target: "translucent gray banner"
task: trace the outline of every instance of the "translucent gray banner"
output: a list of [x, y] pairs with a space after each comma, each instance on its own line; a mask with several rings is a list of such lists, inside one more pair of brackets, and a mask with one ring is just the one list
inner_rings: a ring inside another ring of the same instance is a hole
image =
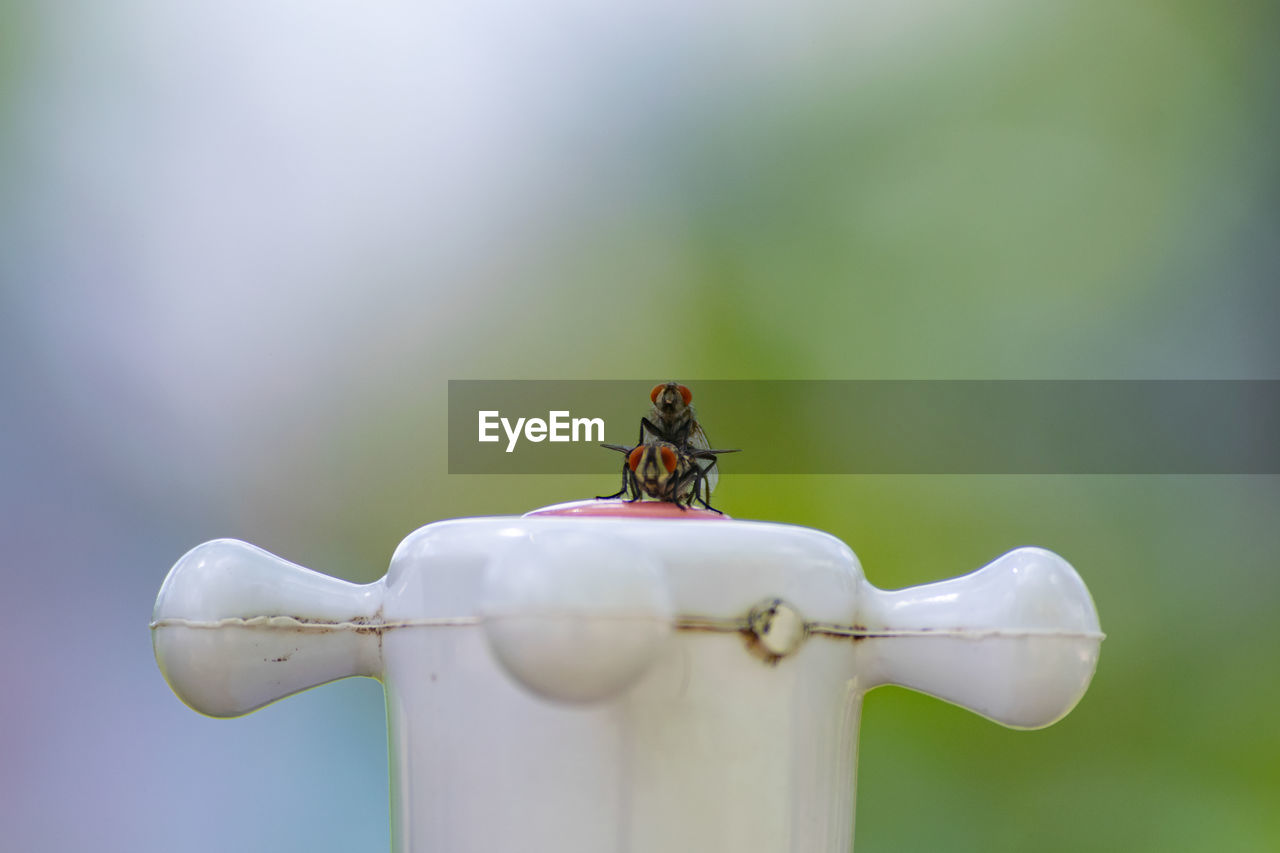
[[[827, 381], [687, 380], [698, 419], [714, 448], [740, 448], [742, 452], [721, 459], [722, 473], [775, 474], [1280, 474], [1280, 380], [1078, 381], [1074, 380], [912, 381]], [[449, 385], [449, 472], [456, 474], [586, 474], [618, 469], [621, 456], [598, 446], [601, 440], [630, 447], [639, 441], [641, 417], [648, 412], [653, 381], [575, 380], [450, 380]]]

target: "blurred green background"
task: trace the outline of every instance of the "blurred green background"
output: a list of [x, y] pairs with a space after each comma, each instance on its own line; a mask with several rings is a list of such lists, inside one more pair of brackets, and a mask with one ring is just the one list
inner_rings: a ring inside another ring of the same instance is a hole
[[[787, 378], [1280, 378], [1280, 100], [1274, 4], [1074, 3], [1039, 9], [1005, 2], [630, 3], [603, 8], [561, 0], [536, 4], [126, 3], [0, 4], [0, 498], [6, 616], [0, 623], [0, 834], [9, 850], [379, 850], [387, 845], [382, 693], [371, 680], [330, 684], [237, 721], [210, 721], [181, 706], [155, 670], [146, 623], [164, 572], [185, 550], [207, 539], [232, 535], [314, 568], [362, 582], [381, 576], [397, 543], [415, 527], [444, 517], [512, 513], [617, 488], [612, 460], [595, 476], [447, 476], [445, 386], [449, 378], [580, 378], [666, 380]], [[1039, 733], [1012, 732], [933, 699], [890, 687], [868, 696], [861, 734], [857, 851], [1270, 850], [1280, 844], [1280, 742], [1277, 625], [1280, 485], [1275, 477], [737, 476], [726, 462], [716, 502], [735, 517], [813, 525], [849, 542], [875, 585], [888, 589], [962, 574], [1021, 544], [1062, 553], [1088, 582], [1108, 635], [1092, 688], [1071, 716]], [[781, 441], [803, 442], [817, 413], [765, 411]]]

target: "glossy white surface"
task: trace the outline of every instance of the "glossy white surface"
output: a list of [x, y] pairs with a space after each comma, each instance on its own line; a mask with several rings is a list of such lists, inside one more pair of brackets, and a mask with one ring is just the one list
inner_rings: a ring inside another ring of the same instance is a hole
[[846, 853], [851, 845], [857, 726], [865, 690], [896, 682], [953, 701], [1012, 726], [1044, 726], [1068, 712], [1089, 684], [1101, 639], [1092, 603], [1077, 574], [1061, 558], [1040, 549], [1020, 549], [963, 578], [889, 593], [870, 587], [849, 547], [818, 530], [757, 522], [571, 517], [449, 520], [422, 528], [402, 542], [383, 581], [361, 587], [321, 576], [239, 543], [211, 542], [179, 560], [156, 601], [156, 656], [175, 691], [197, 710], [218, 715], [241, 713], [304, 687], [344, 675], [374, 675], [384, 681], [388, 703], [394, 848], [405, 853], [671, 851]]
[[377, 632], [369, 629], [381, 605], [382, 584], [356, 585], [290, 563], [249, 544], [224, 538], [205, 543], [188, 552], [171, 569], [157, 597], [152, 623], [153, 646], [159, 667], [176, 695], [195, 710], [214, 717], [236, 717], [311, 686], [354, 675], [378, 676], [382, 673]]
[[479, 612], [490, 649], [509, 675], [543, 697], [567, 701], [591, 701], [613, 696], [634, 683], [656, 658], [672, 627], [673, 612], [661, 559], [646, 547], [620, 549], [615, 538], [571, 525], [569, 529], [526, 531], [521, 537], [504, 537], [509, 546], [487, 566]]
[[864, 598], [860, 618], [870, 632], [884, 632], [886, 637], [868, 637], [860, 646], [861, 670], [870, 683], [898, 684], [935, 695], [1014, 728], [1046, 727], [1068, 713], [1084, 693], [1094, 673], [1102, 636], [1091, 598], [1076, 571], [1058, 555], [1040, 548], [1021, 548], [964, 577], [892, 592], [876, 590]]

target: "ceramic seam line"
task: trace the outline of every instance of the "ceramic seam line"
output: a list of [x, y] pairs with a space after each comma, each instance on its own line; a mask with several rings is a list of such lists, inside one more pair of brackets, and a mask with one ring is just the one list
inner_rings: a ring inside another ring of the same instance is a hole
[[[318, 631], [364, 631], [422, 627], [467, 627], [482, 624], [487, 617], [475, 616], [422, 618], [381, 622], [369, 621], [316, 621], [276, 615], [277, 616], [230, 617], [214, 620], [197, 620], [169, 617], [153, 621], [148, 625], [152, 630], [171, 627], [198, 629], [242, 628], [261, 628]], [[877, 630], [860, 627], [815, 622], [804, 625], [807, 635], [874, 639], [883, 638], [914, 638], [943, 637], [972, 639], [1038, 637], [1055, 637], [1105, 640], [1105, 633], [1086, 631], [1071, 632], [1052, 629], [893, 629]], [[674, 630], [736, 633], [751, 630], [745, 618], [678, 616], [673, 621]], [[626, 620], [638, 617], [618, 617]]]

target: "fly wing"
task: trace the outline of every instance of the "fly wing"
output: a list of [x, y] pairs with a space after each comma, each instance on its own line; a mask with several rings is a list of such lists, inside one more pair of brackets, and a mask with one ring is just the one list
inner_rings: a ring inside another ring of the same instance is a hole
[[[696, 462], [703, 471], [708, 495], [713, 491], [718, 482], [718, 467], [714, 458], [697, 458]], [[690, 448], [694, 450], [710, 450], [711, 446], [700, 424], [695, 420], [691, 424], [688, 442]]]

